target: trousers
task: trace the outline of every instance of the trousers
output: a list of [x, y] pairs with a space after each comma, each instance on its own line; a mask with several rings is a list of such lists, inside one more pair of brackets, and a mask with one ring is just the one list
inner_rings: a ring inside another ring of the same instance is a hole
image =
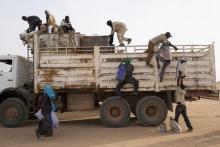
[[156, 57], [158, 65], [159, 65], [159, 61], [160, 61], [164, 64], [163, 65], [160, 72], [159, 77], [160, 75], [160, 82], [164, 81], [163, 80], [163, 76], [164, 78], [165, 71], [168, 65], [170, 64], [171, 60], [166, 60], [162, 57], [159, 55], [156, 56]]
[[119, 96], [121, 96], [121, 91], [120, 91], [123, 86], [128, 83], [135, 85], [134, 86], [134, 91], [135, 93], [138, 92], [139, 85], [139, 81], [132, 77], [132, 78], [126, 80], [126, 78], [124, 81], [120, 82], [119, 81], [116, 87], [116, 94]]
[[149, 40], [148, 47], [148, 48], [146, 52], [148, 53], [147, 56], [146, 60], [146, 64], [150, 64], [150, 62], [152, 58], [154, 53], [154, 49], [157, 45], [154, 44], [150, 41]]
[[125, 31], [126, 33], [126, 28], [122, 27], [121, 27], [119, 31], [117, 33], [117, 37], [120, 44], [120, 45], [125, 43], [122, 42], [124, 41], [128, 41], [129, 38], [124, 37]]
[[193, 129], [193, 128], [187, 115], [186, 106], [180, 103], [178, 103], [176, 107], [175, 114], [175, 118], [173, 119], [177, 122], [178, 122], [180, 114], [182, 114], [183, 117], [186, 125], [188, 128], [189, 129]]

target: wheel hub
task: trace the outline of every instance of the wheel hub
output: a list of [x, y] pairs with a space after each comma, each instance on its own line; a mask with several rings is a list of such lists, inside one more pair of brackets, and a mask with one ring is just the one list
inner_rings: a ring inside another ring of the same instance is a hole
[[155, 106], [150, 106], [146, 108], [146, 113], [145, 111], [146, 115], [151, 116], [155, 116], [157, 114], [157, 110]]
[[10, 107], [8, 107], [8, 110], [7, 108], [4, 114], [6, 119], [7, 117], [7, 120], [12, 121], [16, 119], [18, 115], [18, 112], [16, 108], [12, 106]]
[[117, 107], [112, 107], [110, 110], [110, 115], [113, 117], [119, 117], [121, 114], [121, 110]]

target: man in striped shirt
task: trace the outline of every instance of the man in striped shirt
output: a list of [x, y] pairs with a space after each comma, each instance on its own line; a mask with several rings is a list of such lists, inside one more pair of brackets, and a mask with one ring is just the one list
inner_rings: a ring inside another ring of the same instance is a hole
[[156, 57], [157, 63], [158, 68], [160, 68], [159, 60], [160, 61], [164, 64], [163, 65], [160, 72], [159, 77], [160, 75], [160, 82], [164, 81], [163, 80], [164, 74], [167, 67], [170, 63], [172, 59], [171, 53], [170, 51], [170, 47], [171, 45], [169, 41], [168, 42], [164, 42], [156, 53]]

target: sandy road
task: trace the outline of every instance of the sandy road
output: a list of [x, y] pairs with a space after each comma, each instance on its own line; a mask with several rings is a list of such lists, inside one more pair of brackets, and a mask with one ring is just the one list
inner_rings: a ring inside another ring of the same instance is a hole
[[[190, 133], [175, 134], [170, 131], [164, 133], [160, 133], [158, 127], [143, 127], [134, 117], [130, 122], [128, 126], [123, 128], [105, 128], [101, 123], [99, 119], [94, 114], [90, 114], [85, 112], [83, 114], [75, 113], [66, 113], [61, 116], [62, 119], [68, 119], [72, 121], [62, 121], [60, 127], [57, 131], [56, 129], [53, 137], [47, 138], [42, 137], [40, 140], [37, 140], [34, 131], [37, 125], [37, 121], [31, 121], [27, 123], [24, 127], [18, 128], [5, 128], [0, 125], [0, 147], [51, 147], [85, 147], [89, 146], [96, 147], [156, 147], [164, 146], [163, 147], [173, 146], [184, 147], [192, 146], [205, 147], [213, 146], [220, 147], [220, 101], [200, 100], [200, 101], [189, 103], [187, 103], [189, 115], [191, 120], [194, 127], [194, 131]], [[89, 116], [94, 118], [85, 120], [72, 120], [70, 119], [88, 118], [88, 114]], [[182, 117], [180, 120], [182, 126], [185, 131], [186, 129]], [[173, 113], [169, 113], [169, 115], [173, 115]], [[167, 124], [168, 124], [168, 119], [166, 120]], [[166, 127], [169, 129], [169, 126]]]

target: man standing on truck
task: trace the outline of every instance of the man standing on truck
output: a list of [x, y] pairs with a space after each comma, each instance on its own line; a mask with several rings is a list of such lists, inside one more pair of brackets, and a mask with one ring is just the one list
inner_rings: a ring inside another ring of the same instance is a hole
[[31, 33], [29, 32], [35, 31], [35, 30], [37, 26], [39, 31], [41, 28], [40, 28], [42, 24], [42, 22], [40, 18], [36, 16], [32, 16], [26, 17], [27, 16], [22, 16], [22, 20], [27, 21], [29, 25], [29, 27], [26, 31], [26, 33]]
[[47, 27], [51, 26], [52, 28], [51, 27], [51, 32], [54, 32], [56, 28], [57, 30], [58, 28], [58, 27], [55, 20], [54, 16], [47, 10], [45, 10], [46, 20], [46, 24], [49, 26]]
[[188, 127], [188, 131], [192, 131], [193, 129], [193, 128], [188, 117], [186, 108], [185, 99], [186, 90], [185, 92], [185, 86], [181, 80], [180, 86], [177, 87], [176, 95], [176, 99], [177, 105], [175, 111], [175, 116], [174, 120], [178, 123], [179, 117], [181, 113], [183, 117], [186, 125]]
[[117, 78], [118, 82], [119, 81], [116, 87], [116, 92], [118, 96], [121, 96], [121, 91], [120, 91], [123, 86], [128, 83], [133, 84], [134, 86], [134, 95], [137, 95], [138, 94], [139, 82], [138, 80], [133, 77], [132, 76], [134, 68], [134, 67], [131, 63], [131, 59], [129, 58], [127, 58], [123, 60], [119, 66], [119, 71], [120, 69], [120, 68], [124, 68], [125, 70], [125, 74], [123, 78], [121, 79], [122, 78]]
[[[148, 46], [148, 50], [146, 51], [148, 54], [146, 60], [146, 65], [151, 66], [149, 67], [153, 67], [152, 63], [151, 65], [150, 62], [151, 60], [155, 51], [161, 43], [165, 43], [168, 42], [168, 39], [173, 36], [171, 34], [170, 32], [166, 32], [165, 34], [161, 34], [149, 40]], [[169, 42], [170, 46], [172, 46], [176, 51], [177, 49], [177, 47], [173, 45]]]
[[[160, 69], [160, 65], [159, 62], [160, 60], [163, 64], [162, 68], [159, 75], [160, 77], [160, 82], [164, 81], [163, 80], [164, 74], [167, 67], [170, 63], [172, 59], [172, 58], [170, 50], [170, 46], [171, 46], [169, 41], [162, 43], [161, 47], [159, 49], [156, 53], [156, 57], [158, 69]], [[161, 55], [162, 53], [162, 57]]]
[[111, 22], [113, 21], [109, 20], [107, 21], [107, 25], [111, 27], [111, 34], [109, 35], [110, 39], [109, 41], [109, 45], [113, 46], [113, 40], [115, 31], [117, 33], [117, 37], [120, 44], [119, 46], [125, 46], [123, 42], [123, 41], [127, 41], [128, 46], [131, 42], [132, 40], [133, 39], [124, 37], [125, 32], [127, 31], [127, 27], [126, 26], [123, 22], [115, 21]]

